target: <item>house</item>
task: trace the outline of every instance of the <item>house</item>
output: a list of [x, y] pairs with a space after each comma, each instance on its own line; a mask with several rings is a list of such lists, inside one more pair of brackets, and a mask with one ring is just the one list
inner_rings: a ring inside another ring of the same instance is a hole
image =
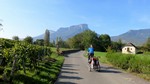
[[127, 54], [136, 54], [137, 52], [137, 47], [131, 43], [129, 43], [125, 45], [122, 49], [122, 53]]

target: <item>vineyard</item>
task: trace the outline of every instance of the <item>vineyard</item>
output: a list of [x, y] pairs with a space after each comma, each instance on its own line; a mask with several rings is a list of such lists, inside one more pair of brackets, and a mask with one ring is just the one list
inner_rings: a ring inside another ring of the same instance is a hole
[[0, 39], [1, 50], [0, 53], [1, 53], [0, 58], [0, 64], [1, 62], [0, 69], [0, 83], [4, 83], [25, 84], [38, 84], [36, 83], [45, 84], [50, 84], [54, 82], [55, 81], [60, 70], [61, 65], [63, 62], [63, 57], [57, 55], [56, 53], [52, 52], [50, 47], [42, 46], [35, 45], [26, 43], [25, 42], [17, 41], [6, 39]]

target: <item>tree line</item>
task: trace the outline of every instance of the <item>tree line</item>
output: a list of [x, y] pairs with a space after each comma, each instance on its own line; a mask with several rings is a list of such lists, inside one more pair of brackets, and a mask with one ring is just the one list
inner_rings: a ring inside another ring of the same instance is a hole
[[[60, 45], [58, 46], [64, 48], [69, 48], [82, 49], [82, 50], [86, 49], [92, 44], [94, 46], [95, 50], [100, 51], [106, 52], [108, 48], [111, 48], [112, 50], [118, 52], [116, 51], [121, 51], [123, 46], [125, 45], [125, 42], [124, 44], [120, 38], [117, 42], [111, 41], [111, 37], [107, 34], [101, 34], [99, 35], [93, 31], [89, 30], [87, 30], [72, 37], [65, 41], [60, 37], [57, 37], [57, 39], [50, 42], [50, 34], [49, 30], [46, 30], [45, 33], [44, 39], [38, 39], [35, 41], [32, 40], [34, 39], [30, 36], [28, 36], [22, 40], [28, 43], [34, 44], [42, 46], [47, 45], [45, 46], [56, 47], [56, 45]], [[146, 42], [141, 46], [138, 46], [139, 49], [143, 51], [150, 51], [150, 38], [148, 38]], [[17, 36], [15, 36], [11, 39], [19, 41], [19, 37]]]
[[[105, 51], [106, 51], [107, 47], [110, 46], [111, 46], [111, 40], [109, 35], [107, 34], [98, 35], [98, 34], [90, 30], [87, 30], [81, 33], [74, 36], [75, 37], [70, 38], [66, 41], [63, 41], [61, 37], [56, 37], [58, 38], [54, 41], [50, 42], [50, 34], [48, 30], [46, 30], [45, 33], [44, 39], [38, 39], [35, 41], [32, 40], [34, 39], [30, 36], [28, 36], [22, 40], [27, 43], [34, 44], [42, 46], [49, 46], [56, 47], [56, 45], [59, 45], [59, 47], [68, 48], [84, 49], [88, 48], [90, 44], [91, 45], [92, 44], [96, 50]], [[12, 39], [18, 41], [19, 41], [19, 37], [17, 36], [13, 36]]]
[[71, 48], [75, 48], [86, 49], [91, 45], [94, 45], [92, 46], [96, 49], [95, 50], [99, 51], [103, 51], [103, 52], [107, 51], [108, 47], [110, 47], [115, 50], [118, 51], [116, 50], [121, 50], [121, 48], [120, 48], [123, 44], [121, 41], [121, 40], [117, 42], [112, 42], [110, 36], [107, 34], [103, 34], [99, 35], [93, 31], [89, 30], [87, 30], [83, 32], [79, 34], [78, 34], [73, 37], [69, 39], [68, 40], [67, 42]]

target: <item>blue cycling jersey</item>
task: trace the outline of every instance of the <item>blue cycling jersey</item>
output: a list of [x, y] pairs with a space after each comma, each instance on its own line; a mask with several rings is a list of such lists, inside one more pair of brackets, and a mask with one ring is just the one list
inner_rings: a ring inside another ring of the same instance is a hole
[[94, 48], [88, 48], [88, 52], [90, 53], [94, 53]]

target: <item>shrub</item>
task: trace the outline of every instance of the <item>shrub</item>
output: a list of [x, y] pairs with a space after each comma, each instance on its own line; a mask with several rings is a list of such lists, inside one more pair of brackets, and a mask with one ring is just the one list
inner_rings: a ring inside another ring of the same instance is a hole
[[116, 66], [122, 68], [123, 69], [130, 70], [128, 71], [139, 73], [150, 74], [150, 57], [149, 56], [145, 56], [139, 55], [141, 56], [128, 54], [116, 53], [108, 53], [106, 56], [109, 62]]
[[150, 57], [144, 56], [134, 56], [134, 58], [130, 60], [129, 65], [130, 65], [129, 70], [133, 72], [142, 73], [149, 73], [150, 75]]

